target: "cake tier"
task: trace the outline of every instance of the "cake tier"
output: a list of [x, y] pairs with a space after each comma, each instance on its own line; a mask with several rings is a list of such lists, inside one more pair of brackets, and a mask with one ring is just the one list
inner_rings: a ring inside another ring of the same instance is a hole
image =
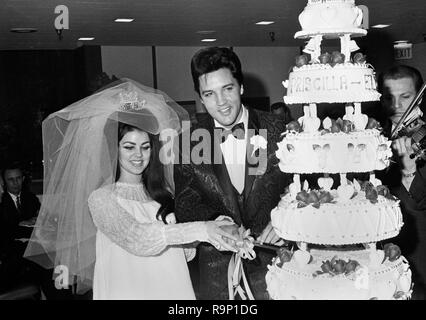
[[374, 70], [368, 64], [362, 63], [352, 63], [348, 62], [334, 65], [326, 64], [311, 64], [300, 67], [294, 67], [293, 72], [290, 73], [288, 82], [284, 82], [284, 85], [287, 89], [287, 95], [283, 97], [286, 104], [330, 103], [363, 102], [368, 101], [379, 101], [380, 95], [376, 89], [377, 87]]
[[390, 141], [385, 137], [376, 129], [367, 129], [363, 131], [345, 133], [343, 132], [323, 134], [319, 132], [309, 133], [310, 132], [288, 133], [278, 144], [278, 149], [275, 154], [280, 161], [279, 166], [281, 171], [289, 173], [309, 174], [312, 173], [337, 173], [360, 172], [366, 172], [385, 169], [389, 164], [389, 160], [392, 155], [390, 147]]
[[322, 203], [318, 209], [310, 205], [298, 209], [298, 201], [292, 199], [290, 192], [282, 198], [277, 207], [271, 211], [271, 218], [272, 224], [277, 234], [284, 239], [294, 241], [299, 241], [316, 244], [341, 245], [375, 242], [397, 236], [403, 224], [402, 216], [398, 201], [388, 199], [380, 195], [377, 199], [377, 203], [373, 203], [366, 199], [364, 193], [359, 193], [349, 201], [340, 201], [335, 189], [331, 191], [335, 203]]
[[324, 38], [332, 39], [336, 39], [347, 34], [351, 35], [353, 37], [359, 37], [364, 36], [368, 33], [365, 29], [355, 28], [353, 29], [315, 29], [304, 31], [299, 31], [295, 33], [294, 38], [301, 39], [305, 39], [313, 37], [317, 35], [321, 35]]
[[363, 13], [361, 9], [355, 6], [353, 0], [310, 0], [302, 12], [299, 16], [299, 22], [302, 28], [303, 29], [295, 34], [295, 38], [303, 38], [317, 34], [328, 35], [338, 35], [342, 33], [350, 33], [355, 36], [360, 36], [365, 35], [367, 31], [360, 28], [363, 17]]
[[[339, 251], [311, 250], [312, 260], [308, 265], [300, 265], [293, 259], [279, 267], [277, 264], [280, 259], [274, 259], [272, 265], [268, 266], [269, 270], [266, 275], [267, 289], [271, 298], [278, 300], [298, 299], [303, 300], [357, 300], [378, 299], [382, 300], [401, 299], [407, 299], [411, 297], [411, 273], [407, 260], [402, 256], [392, 262], [387, 259], [381, 264], [372, 265], [369, 256], [369, 252], [365, 250], [343, 252]], [[356, 260], [360, 265], [356, 271], [349, 274], [332, 275], [328, 273], [314, 275], [321, 267], [323, 261], [331, 260], [335, 256], [345, 261]]]

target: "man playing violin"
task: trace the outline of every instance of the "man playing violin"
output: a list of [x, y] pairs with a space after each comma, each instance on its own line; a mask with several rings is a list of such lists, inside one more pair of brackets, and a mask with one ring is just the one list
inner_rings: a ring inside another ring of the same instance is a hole
[[[414, 287], [413, 292], [413, 299], [426, 299], [425, 291], [426, 285], [426, 166], [417, 161], [414, 157], [409, 157], [414, 153], [411, 137], [403, 136], [393, 140], [392, 145], [394, 153], [393, 164], [379, 176], [384, 184], [389, 186], [392, 193], [401, 200], [400, 204], [403, 215], [404, 224], [399, 235], [393, 241], [399, 245], [409, 261], [413, 276]], [[389, 137], [422, 86], [423, 82], [422, 76], [418, 70], [409, 66], [400, 65], [392, 67], [379, 76], [378, 88], [382, 96], [381, 101], [384, 111], [385, 118], [382, 122], [384, 133]]]

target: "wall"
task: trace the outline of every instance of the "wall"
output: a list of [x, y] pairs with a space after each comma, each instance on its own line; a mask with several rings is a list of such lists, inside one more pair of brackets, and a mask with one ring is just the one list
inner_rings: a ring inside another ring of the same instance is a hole
[[[157, 88], [165, 92], [176, 101], [196, 101], [196, 106], [199, 111], [203, 109], [193, 89], [192, 79], [190, 73], [190, 60], [193, 54], [202, 47], [155, 47], [155, 66], [153, 65], [152, 52], [152, 47], [102, 47], [102, 62], [103, 70], [110, 76], [114, 74], [119, 77], [129, 77], [149, 86], [154, 86], [154, 69], [156, 72]], [[270, 97], [270, 103], [281, 102], [286, 91], [281, 82], [287, 79], [289, 71], [294, 64], [294, 59], [300, 52], [300, 47], [233, 47], [234, 51], [238, 54], [241, 60], [245, 77], [245, 97]], [[370, 33], [368, 39], [359, 43], [363, 52], [367, 54], [368, 60], [375, 68], [377, 73], [379, 73], [394, 63], [392, 43], [382, 34]], [[409, 60], [401, 60], [397, 62], [417, 67], [425, 79], [426, 77], [426, 43], [413, 44], [413, 58]], [[289, 106], [292, 114], [296, 118], [302, 114], [302, 108], [298, 106]], [[332, 51], [333, 48], [329, 48], [325, 51]]]
[[[118, 77], [129, 77], [149, 86], [153, 86], [153, 71], [156, 70], [157, 88], [165, 92], [176, 101], [184, 101], [195, 100], [199, 109], [198, 96], [194, 93], [190, 69], [191, 56], [202, 47], [155, 47], [155, 67], [152, 63], [152, 47], [102, 47], [102, 59], [103, 71], [110, 76], [114, 74]], [[268, 96], [272, 102], [282, 101], [285, 90], [281, 82], [287, 79], [289, 70], [294, 63], [294, 58], [299, 52], [299, 47], [233, 47], [241, 60], [245, 77], [245, 97], [261, 97]]]
[[134, 80], [151, 87], [154, 85], [153, 78], [152, 47], [121, 46], [101, 46], [102, 62], [102, 70], [110, 76], [114, 75], [119, 78], [126, 77]]
[[74, 50], [8, 50], [0, 51], [0, 149], [0, 169], [5, 163], [19, 161], [28, 171], [32, 172], [32, 179], [41, 179], [43, 172], [43, 165], [42, 130], [41, 121], [50, 114], [63, 108], [87, 96], [89, 80], [101, 71], [99, 47], [80, 47]]
[[417, 44], [413, 44], [413, 46], [412, 59], [406, 60], [399, 60], [400, 63], [408, 65], [416, 68], [420, 71], [422, 75], [424, 80], [426, 80], [426, 43], [421, 43]]
[[299, 47], [233, 47], [240, 59], [242, 64], [245, 77], [245, 93], [248, 97], [269, 96], [271, 103], [283, 101], [283, 97], [286, 91], [282, 84], [282, 81], [288, 79], [288, 74], [291, 68], [294, 64], [295, 57], [299, 54]]
[[200, 47], [156, 47], [156, 55], [157, 77], [158, 89], [159, 89], [165, 92], [172, 98], [177, 101], [182, 101], [195, 100], [197, 96], [193, 89], [193, 83], [190, 70], [190, 61], [195, 52], [202, 48]]

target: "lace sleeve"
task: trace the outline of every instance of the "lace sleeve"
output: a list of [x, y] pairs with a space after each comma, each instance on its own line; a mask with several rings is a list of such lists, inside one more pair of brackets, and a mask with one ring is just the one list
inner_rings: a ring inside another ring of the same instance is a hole
[[151, 256], [162, 252], [168, 245], [185, 244], [197, 241], [206, 241], [208, 237], [204, 222], [196, 222], [166, 225], [162, 222], [158, 221], [151, 223], [140, 223], [122, 207], [118, 203], [116, 195], [112, 191], [105, 189], [98, 189], [91, 194], [88, 201], [90, 211], [95, 225], [101, 231], [115, 243], [127, 251], [135, 255], [142, 256]]

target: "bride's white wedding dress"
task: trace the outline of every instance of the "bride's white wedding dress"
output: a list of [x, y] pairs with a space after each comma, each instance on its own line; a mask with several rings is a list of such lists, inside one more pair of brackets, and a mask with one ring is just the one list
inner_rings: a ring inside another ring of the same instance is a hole
[[195, 248], [185, 249], [181, 245], [205, 238], [204, 232], [198, 222], [167, 225], [156, 219], [159, 204], [148, 197], [142, 184], [128, 184], [118, 182], [112, 185], [95, 190], [89, 198], [89, 207], [95, 224], [98, 229], [96, 237], [96, 258], [93, 287], [93, 299], [142, 299], [157, 300], [161, 299], [186, 300], [195, 299], [194, 293], [185, 258], [191, 259], [195, 254]]

